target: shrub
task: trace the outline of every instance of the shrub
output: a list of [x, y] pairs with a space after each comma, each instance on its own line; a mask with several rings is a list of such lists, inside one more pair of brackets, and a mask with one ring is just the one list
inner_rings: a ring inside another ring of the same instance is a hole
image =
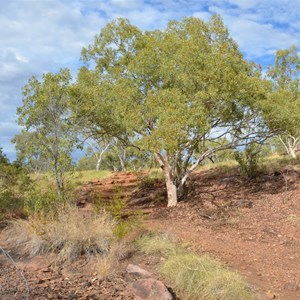
[[248, 145], [243, 152], [235, 152], [235, 158], [238, 163], [240, 167], [240, 170], [241, 176], [247, 179], [252, 179], [256, 177], [258, 173], [259, 169], [259, 163], [261, 159], [260, 150], [261, 146], [253, 143], [249, 145]]
[[21, 166], [16, 163], [10, 163], [6, 157], [2, 152], [2, 150], [0, 147], [0, 220], [3, 219], [16, 212], [19, 212], [23, 210], [24, 192], [31, 188], [31, 182], [29, 177]]
[[113, 231], [115, 236], [120, 239], [124, 237], [131, 232], [141, 224], [142, 216], [142, 211], [128, 211], [127, 199], [123, 197], [123, 192], [122, 187], [116, 186], [114, 190], [114, 194], [113, 198], [109, 201], [103, 201], [100, 196], [98, 200], [93, 202], [93, 207], [96, 213], [104, 209], [106, 211], [116, 220], [116, 225]]
[[143, 217], [142, 212], [138, 211], [136, 212], [135, 212], [126, 219], [125, 220], [119, 219], [118, 218], [117, 223], [113, 230], [114, 236], [118, 238], [118, 239], [122, 239], [141, 225], [141, 222]]
[[240, 276], [236, 273], [225, 268], [218, 262], [206, 255], [200, 256], [190, 253], [186, 253], [182, 254], [177, 254], [168, 258], [163, 265], [161, 270], [165, 277], [172, 281], [175, 286], [175, 290], [179, 292], [183, 299], [190, 300], [239, 300], [241, 299], [246, 300], [255, 299], [254, 295], [249, 287], [245, 284]]

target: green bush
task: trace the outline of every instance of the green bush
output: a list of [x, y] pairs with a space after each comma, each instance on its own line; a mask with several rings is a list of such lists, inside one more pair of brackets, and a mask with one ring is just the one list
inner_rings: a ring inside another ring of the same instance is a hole
[[116, 222], [116, 226], [115, 226], [113, 231], [115, 236], [120, 239], [124, 237], [131, 232], [141, 224], [142, 218], [142, 211], [130, 211], [128, 208], [127, 201], [126, 197], [123, 197], [123, 193], [122, 187], [116, 186], [114, 189], [114, 193], [113, 198], [109, 201], [102, 200], [100, 195], [98, 200], [93, 202], [93, 207], [95, 212], [97, 213], [103, 209], [107, 212], [114, 218]]
[[253, 143], [249, 145], [248, 145], [243, 152], [240, 152], [236, 151], [235, 154], [235, 158], [238, 163], [240, 168], [240, 175], [246, 179], [253, 179], [258, 175], [259, 169], [259, 165], [261, 158], [261, 154], [260, 152], [261, 146]]
[[0, 220], [8, 216], [17, 212], [23, 211], [24, 197], [25, 192], [30, 189], [31, 185], [31, 181], [28, 175], [21, 166], [16, 163], [10, 163], [6, 157], [2, 152], [0, 147]]

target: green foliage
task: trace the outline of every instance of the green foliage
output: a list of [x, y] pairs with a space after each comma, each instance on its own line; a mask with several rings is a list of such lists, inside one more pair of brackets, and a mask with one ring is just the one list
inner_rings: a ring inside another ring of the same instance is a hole
[[95, 170], [95, 165], [96, 167], [97, 160], [94, 156], [90, 156], [85, 154], [84, 156], [80, 158], [78, 162], [76, 170], [77, 169], [79, 171], [86, 171]]
[[23, 211], [24, 193], [31, 188], [31, 182], [30, 178], [21, 166], [16, 163], [10, 163], [7, 158], [3, 153], [0, 147], [0, 220], [9, 215], [19, 211]]
[[157, 169], [152, 169], [150, 172], [142, 176], [140, 183], [141, 188], [151, 188], [155, 186], [155, 185], [163, 180], [163, 173], [161, 170]]
[[29, 132], [23, 129], [20, 134], [15, 135], [12, 140], [15, 145], [17, 156], [17, 160], [28, 172], [33, 173], [46, 172], [51, 170], [51, 162], [48, 156], [39, 148], [39, 144], [36, 140], [36, 134], [33, 132]]
[[[108, 23], [95, 38], [94, 44], [82, 49], [82, 59], [86, 62], [86, 66], [80, 69], [76, 84], [72, 89], [74, 113], [83, 126], [95, 129], [98, 134], [106, 133], [132, 145], [161, 157], [159, 162], [162, 167], [172, 169], [170, 175], [172, 183], [181, 191], [181, 180], [191, 173], [190, 167], [193, 162], [199, 163], [207, 156], [219, 150], [230, 148], [231, 145], [216, 145], [207, 152], [207, 146], [195, 157], [199, 146], [215, 140], [225, 134], [217, 128], [228, 128], [228, 133], [239, 140], [243, 132], [243, 128], [248, 127], [257, 115], [256, 102], [265, 96], [267, 84], [261, 80], [259, 72], [247, 63], [219, 16], [214, 16], [207, 22], [194, 18], [185, 18], [180, 21], [170, 21], [165, 30], [156, 30], [144, 32], [130, 24], [128, 20], [120, 19]], [[258, 128], [261, 124], [257, 124], [249, 128]]]
[[94, 170], [89, 170], [85, 171], [75, 171], [71, 173], [68, 177], [71, 184], [75, 186], [79, 186], [91, 180], [104, 178], [110, 176], [111, 174], [111, 172], [107, 170], [102, 170], [98, 171]]
[[127, 203], [125, 198], [123, 196], [123, 192], [122, 187], [118, 186], [117, 185], [114, 189], [112, 199], [108, 201], [102, 200], [101, 194], [98, 199], [93, 202], [93, 207], [96, 213], [104, 209], [111, 214], [114, 218], [119, 219], [121, 219], [122, 215], [124, 211], [127, 207]]
[[114, 236], [115, 236], [119, 239], [121, 239], [123, 238], [132, 232], [136, 229], [140, 227], [142, 222], [143, 216], [143, 212], [141, 211], [136, 211], [130, 215], [125, 219], [120, 219], [118, 220], [116, 225], [113, 230]]
[[259, 169], [259, 165], [261, 158], [261, 153], [260, 155], [261, 147], [262, 146], [253, 143], [249, 145], [248, 145], [243, 152], [235, 152], [235, 158], [239, 164], [241, 176], [247, 179], [253, 179], [257, 176]]
[[93, 207], [96, 213], [102, 211], [103, 209], [111, 215], [116, 221], [116, 225], [113, 230], [115, 236], [120, 239], [124, 237], [135, 229], [140, 226], [143, 216], [142, 211], [129, 211], [127, 203], [127, 199], [124, 196], [124, 192], [120, 186], [115, 186], [113, 198], [109, 201], [104, 201], [100, 198], [93, 202]]
[[297, 156], [296, 151], [300, 144], [300, 132], [299, 128], [300, 116], [300, 81], [299, 77], [300, 73], [300, 58], [296, 47], [292, 46], [291, 48], [283, 50], [278, 50], [276, 53], [276, 60], [274, 65], [269, 67], [267, 76], [271, 79], [273, 86], [273, 91], [269, 93], [268, 98], [262, 101], [261, 105], [265, 119], [270, 129], [276, 132], [280, 137], [281, 141], [285, 147], [286, 152], [294, 158]]
[[55, 175], [56, 185], [59, 197], [63, 199], [64, 183], [64, 175], [71, 167], [71, 154], [73, 150], [76, 139], [74, 135], [75, 129], [70, 119], [69, 98], [69, 86], [71, 79], [70, 72], [66, 69], [62, 69], [59, 73], [55, 74], [51, 73], [44, 74], [41, 83], [34, 75], [23, 88], [23, 99], [22, 106], [17, 109], [18, 119], [18, 123], [25, 128], [21, 134], [16, 137], [17, 150], [22, 151], [22, 154], [18, 154], [22, 160], [27, 159], [28, 163], [35, 161], [47, 161], [51, 169]]

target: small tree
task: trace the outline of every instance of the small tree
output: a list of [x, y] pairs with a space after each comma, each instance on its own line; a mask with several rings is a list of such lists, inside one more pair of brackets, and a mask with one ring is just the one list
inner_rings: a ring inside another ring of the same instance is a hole
[[235, 154], [235, 158], [238, 163], [240, 167], [240, 172], [242, 177], [246, 179], [253, 179], [258, 175], [259, 167], [259, 162], [261, 158], [261, 145], [253, 143], [247, 145], [244, 151], [236, 151]]
[[294, 45], [289, 49], [276, 51], [276, 60], [274, 66], [269, 66], [268, 75], [273, 84], [273, 92], [269, 94], [269, 97], [263, 106], [266, 119], [270, 128], [279, 132], [279, 138], [285, 148], [287, 153], [293, 158], [297, 158], [297, 150], [299, 150], [300, 144], [300, 80], [299, 76], [300, 72], [300, 59], [296, 47]]
[[[48, 73], [43, 75], [43, 80], [39, 81], [36, 77], [32, 77], [23, 89], [23, 105], [17, 109], [18, 119], [18, 124], [24, 127], [27, 132], [28, 139], [27, 144], [23, 144], [22, 150], [24, 155], [30, 160], [34, 153], [49, 160], [54, 174], [59, 198], [63, 198], [65, 172], [71, 167], [71, 154], [73, 150], [76, 139], [74, 133], [74, 127], [70, 121], [69, 100], [69, 86], [71, 78], [69, 70], [63, 69], [56, 74]], [[22, 136], [25, 137], [25, 131]]]
[[[77, 117], [85, 120], [85, 125], [102, 130], [124, 141], [124, 132], [127, 137], [126, 142], [134, 147], [152, 152], [164, 172], [168, 196], [168, 206], [176, 206], [179, 197], [183, 196], [184, 187], [190, 175], [205, 158], [220, 150], [232, 148], [248, 139], [260, 138], [263, 133], [258, 112], [255, 106], [256, 101], [265, 96], [265, 86], [258, 72], [245, 61], [237, 45], [229, 35], [228, 31], [219, 16], [213, 16], [208, 23], [196, 18], [186, 18], [181, 21], [170, 21], [166, 29], [143, 32], [122, 18], [108, 24], [95, 39], [95, 43], [82, 50], [82, 58], [87, 65], [80, 70], [74, 92], [73, 106]], [[228, 143], [216, 143], [223, 137], [227, 137]], [[216, 142], [211, 149], [206, 145]], [[88, 69], [88, 62], [92, 62], [92, 66]]]

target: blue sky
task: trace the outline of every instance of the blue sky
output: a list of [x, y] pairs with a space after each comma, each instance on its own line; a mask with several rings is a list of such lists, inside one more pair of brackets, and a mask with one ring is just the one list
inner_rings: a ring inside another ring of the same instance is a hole
[[21, 105], [22, 98], [21, 89], [32, 75], [40, 76], [44, 73], [58, 71], [60, 67], [69, 67], [75, 76], [78, 65], [81, 48], [93, 42], [94, 37], [107, 22], [118, 17], [126, 17], [134, 24], [145, 30], [150, 29], [163, 29], [167, 22], [172, 19], [180, 19], [185, 16], [193, 16], [208, 20], [211, 14], [217, 13], [221, 15], [231, 34], [238, 43], [246, 58], [262, 64], [264, 66], [273, 61], [276, 49], [289, 48], [292, 44], [299, 46], [300, 36], [300, 0], [163, 0], [28, 0], [10, 0], [1, 2], [0, 14], [0, 145], [11, 160], [15, 158], [14, 147], [10, 142], [11, 138], [20, 131], [16, 123], [16, 108]]

